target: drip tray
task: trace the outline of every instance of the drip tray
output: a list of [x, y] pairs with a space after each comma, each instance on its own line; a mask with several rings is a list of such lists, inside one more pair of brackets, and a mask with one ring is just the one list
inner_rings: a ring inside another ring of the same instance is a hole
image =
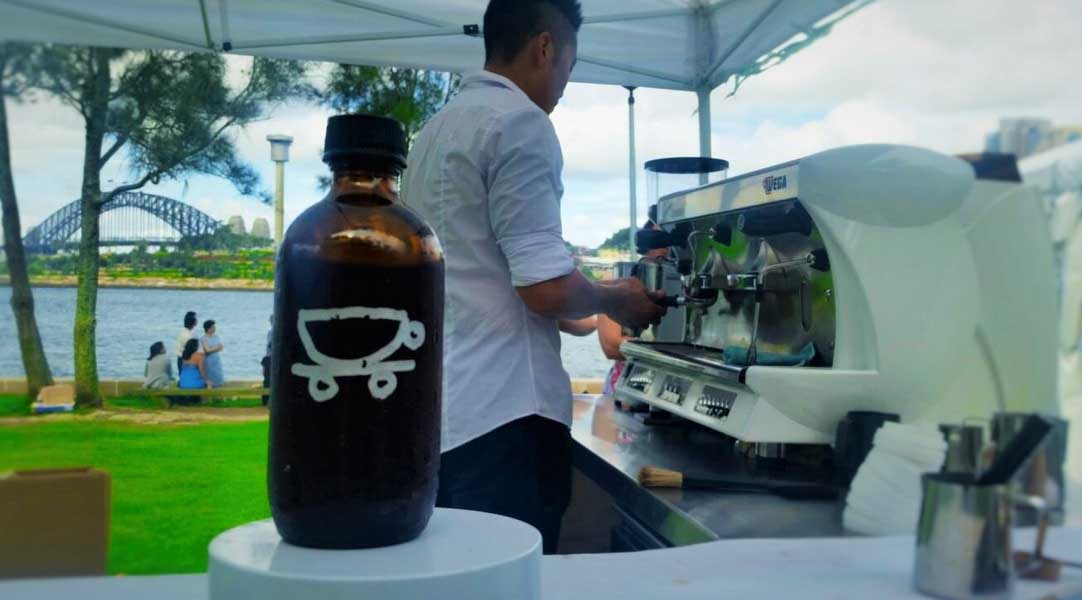
[[670, 363], [674, 359], [720, 372], [724, 375], [742, 382], [744, 378], [745, 367], [731, 364], [726, 362], [722, 351], [714, 348], [678, 343], [633, 341], [625, 342], [626, 354], [643, 358], [657, 358], [656, 353], [668, 358]]

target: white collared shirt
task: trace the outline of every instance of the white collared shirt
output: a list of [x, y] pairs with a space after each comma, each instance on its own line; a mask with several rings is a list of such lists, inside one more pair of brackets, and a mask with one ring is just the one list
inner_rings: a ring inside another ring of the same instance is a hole
[[189, 329], [182, 328], [178, 335], [176, 345], [176, 356], [180, 357], [183, 353], [185, 344], [191, 339], [197, 339], [196, 328]]
[[445, 452], [523, 416], [540, 415], [571, 425], [571, 396], [570, 379], [561, 364], [559, 322], [530, 312], [514, 289], [569, 275], [576, 268], [563, 240], [560, 215], [562, 152], [550, 119], [513, 82], [499, 75], [483, 71], [463, 78], [458, 95], [424, 126], [412, 145], [402, 183], [402, 199], [434, 229], [443, 247], [446, 264], [442, 446]]

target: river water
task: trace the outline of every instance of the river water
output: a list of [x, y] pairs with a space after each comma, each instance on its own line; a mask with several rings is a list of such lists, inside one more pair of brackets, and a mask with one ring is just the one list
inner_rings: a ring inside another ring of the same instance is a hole
[[[172, 356], [185, 311], [196, 310], [200, 321], [214, 319], [225, 347], [222, 355], [227, 379], [261, 379], [260, 359], [263, 355], [269, 316], [273, 305], [272, 292], [138, 289], [113, 289], [99, 290], [97, 344], [100, 377], [111, 379], [141, 379], [150, 344], [162, 340]], [[73, 373], [72, 337], [75, 303], [75, 288], [35, 288], [34, 295], [38, 323], [49, 362], [55, 377], [70, 377]], [[601, 352], [596, 335], [579, 338], [564, 335], [562, 356], [565, 367], [572, 378], [603, 378], [610, 364]], [[0, 377], [22, 377], [23, 372], [14, 322], [10, 310], [10, 287], [0, 287], [0, 305], [6, 318], [0, 320], [0, 339], [6, 339], [12, 347], [0, 352]]]

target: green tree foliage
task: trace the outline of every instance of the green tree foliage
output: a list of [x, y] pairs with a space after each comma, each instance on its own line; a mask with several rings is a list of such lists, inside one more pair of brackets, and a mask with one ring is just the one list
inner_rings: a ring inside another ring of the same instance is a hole
[[459, 80], [457, 75], [439, 72], [399, 68], [385, 68], [351, 65], [336, 65], [332, 70], [325, 88], [320, 94], [321, 101], [327, 106], [340, 113], [367, 113], [395, 118], [404, 125], [408, 139], [412, 140], [422, 127], [451, 97], [457, 91]]
[[11, 165], [9, 137], [7, 127], [6, 99], [19, 101], [28, 90], [33, 73], [29, 66], [33, 60], [35, 51], [31, 47], [9, 43], [0, 43], [0, 203], [2, 210], [5, 256], [12, 289], [11, 305], [16, 327], [21, 356], [27, 380], [29, 401], [35, 399], [40, 388], [53, 384], [51, 372], [44, 352], [35, 318], [34, 304], [21, 236], [21, 227]]
[[629, 242], [629, 237], [631, 230], [629, 226], [618, 231], [604, 241], [598, 248], [597, 250], [614, 248], [622, 250], [628, 248]]
[[[455, 74], [390, 67], [377, 67], [340, 64], [333, 67], [323, 90], [318, 91], [315, 95], [321, 103], [340, 114], [363, 113], [379, 115], [394, 118], [402, 123], [408, 140], [412, 141], [421, 128], [457, 91], [460, 77]], [[317, 176], [317, 187], [322, 190], [329, 188], [331, 181], [329, 176]]]
[[[106, 253], [101, 255], [100, 270], [103, 278], [204, 279], [238, 279], [274, 281], [274, 254], [270, 249], [242, 246], [238, 249], [232, 240], [224, 241], [208, 236], [206, 240], [192, 242], [172, 251], [161, 249], [153, 253], [138, 248], [129, 253]], [[58, 254], [50, 256], [33, 256], [29, 263], [29, 272], [35, 276], [72, 276], [78, 273], [78, 256], [73, 254]]]
[[186, 237], [181, 240], [179, 245], [180, 249], [191, 251], [199, 250], [206, 251], [228, 250], [233, 251], [251, 248], [264, 248], [269, 247], [274, 243], [271, 239], [254, 236], [247, 234], [235, 234], [229, 226], [221, 226], [214, 233], [205, 235]]
[[[234, 87], [226, 59], [219, 54], [166, 51], [132, 51], [104, 48], [45, 46], [35, 65], [38, 76], [35, 86], [81, 113], [86, 127], [81, 204], [82, 212], [74, 343], [77, 406], [100, 406], [95, 344], [97, 285], [100, 258], [98, 245], [100, 212], [117, 194], [142, 188], [149, 183], [201, 174], [226, 178], [243, 194], [259, 194], [259, 179], [254, 169], [238, 157], [233, 137], [239, 129], [264, 117], [272, 107], [291, 98], [309, 94], [303, 64], [256, 58], [240, 73], [240, 83]], [[101, 188], [101, 170], [118, 155], [125, 157], [131, 180], [108, 191]]]

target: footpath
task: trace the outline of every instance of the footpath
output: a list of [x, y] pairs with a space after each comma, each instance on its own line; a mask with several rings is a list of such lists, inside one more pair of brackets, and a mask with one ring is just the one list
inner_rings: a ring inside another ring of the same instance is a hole
[[[99, 287], [108, 288], [153, 289], [181, 289], [227, 291], [274, 291], [274, 282], [270, 280], [240, 279], [176, 278], [134, 277], [110, 277], [104, 274], [99, 277]], [[77, 283], [77, 276], [36, 276], [31, 278], [31, 286], [36, 287], [75, 287]], [[0, 279], [0, 286], [10, 285], [10, 277], [4, 274]]]
[[231, 423], [265, 421], [270, 417], [266, 407], [233, 407], [213, 406], [176, 407], [171, 409], [137, 409], [107, 408], [88, 412], [33, 415], [0, 418], [0, 426], [12, 426], [64, 422], [124, 422], [145, 425], [193, 425], [211, 423]]

